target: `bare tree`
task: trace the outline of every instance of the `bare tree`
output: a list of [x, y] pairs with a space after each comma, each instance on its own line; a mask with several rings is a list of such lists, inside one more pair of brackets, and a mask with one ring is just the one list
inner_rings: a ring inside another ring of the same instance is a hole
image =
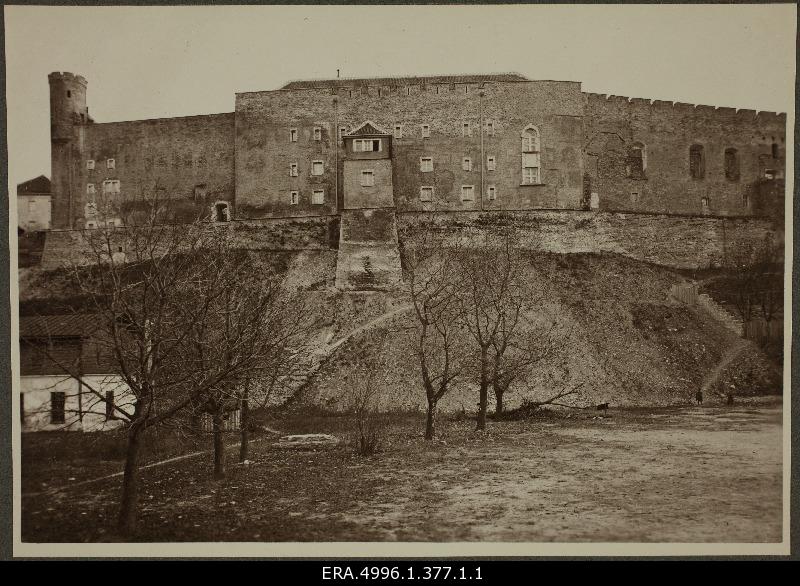
[[759, 311], [766, 321], [774, 320], [783, 303], [782, 259], [780, 250], [774, 241], [772, 234], [767, 234], [761, 242], [738, 246], [726, 256], [728, 270], [732, 272], [731, 281], [735, 306], [743, 321], [750, 321]]
[[517, 235], [511, 226], [502, 228], [497, 235], [486, 235], [485, 246], [459, 250], [457, 268], [454, 275], [459, 299], [459, 318], [476, 348], [476, 367], [479, 390], [477, 430], [485, 430], [489, 389], [496, 382], [495, 389], [500, 392], [500, 405], [507, 386], [519, 373], [514, 360], [509, 359], [509, 351], [515, 347], [526, 305], [526, 290], [523, 271], [523, 262], [519, 251]]
[[435, 427], [437, 403], [451, 388], [454, 382], [461, 374], [464, 367], [461, 327], [458, 317], [459, 310], [457, 284], [453, 277], [457, 267], [455, 252], [437, 235], [434, 226], [425, 223], [420, 231], [418, 237], [407, 242], [403, 250], [403, 258], [407, 281], [416, 319], [414, 350], [419, 365], [424, 390], [426, 395], [427, 409], [425, 439], [432, 440], [435, 436]]
[[[125, 384], [131, 405], [127, 410], [113, 404], [114, 415], [124, 420], [127, 427], [127, 445], [118, 523], [123, 534], [135, 530], [138, 496], [138, 463], [142, 435], [147, 430], [174, 417], [191, 406], [205, 405], [222, 389], [226, 389], [258, 368], [262, 359], [274, 351], [269, 330], [276, 289], [271, 280], [261, 284], [255, 272], [238, 267], [232, 251], [232, 238], [227, 227], [198, 222], [187, 225], [161, 225], [156, 209], [147, 223], [119, 230], [109, 229], [86, 231], [81, 261], [72, 267], [71, 275], [78, 289], [90, 302], [93, 314], [100, 324], [98, 340], [110, 356], [115, 375]], [[241, 302], [229, 307], [225, 302], [227, 295], [235, 295]], [[88, 390], [103, 400], [103, 390], [87, 384]], [[220, 328], [220, 319], [231, 320], [231, 330]]]

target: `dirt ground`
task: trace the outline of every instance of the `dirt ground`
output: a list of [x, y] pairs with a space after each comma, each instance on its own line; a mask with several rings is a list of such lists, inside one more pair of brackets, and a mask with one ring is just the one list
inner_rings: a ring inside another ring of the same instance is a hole
[[[384, 451], [372, 458], [359, 457], [346, 447], [295, 449], [276, 448], [266, 436], [251, 447], [251, 465], [238, 465], [232, 459], [227, 480], [212, 481], [209, 456], [199, 456], [142, 471], [139, 541], [437, 541], [780, 542], [782, 525], [782, 410], [779, 400], [768, 404], [620, 410], [601, 418], [592, 411], [517, 421], [490, 422], [488, 433], [475, 433], [473, 420], [441, 420], [439, 441], [429, 444], [421, 438], [422, 420], [412, 417], [388, 431]], [[55, 491], [51, 488], [93, 478], [94, 469], [79, 477], [72, 469], [70, 478], [52, 478], [47, 491], [22, 493], [22, 537], [25, 542], [116, 541], [113, 524], [120, 477]], [[346, 421], [342, 417], [284, 424], [284, 432], [328, 432], [345, 436]], [[41, 476], [37, 459], [28, 457], [22, 475]]]

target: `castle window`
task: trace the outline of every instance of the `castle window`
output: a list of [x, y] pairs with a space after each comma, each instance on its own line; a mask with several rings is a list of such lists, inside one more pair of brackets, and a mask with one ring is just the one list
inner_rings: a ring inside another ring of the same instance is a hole
[[750, 203], [751, 203], [749, 195], [746, 192], [742, 197], [742, 204], [745, 208], [749, 209], [750, 207]]
[[704, 146], [697, 144], [692, 144], [689, 150], [689, 165], [690, 177], [694, 179], [703, 179], [705, 174], [704, 155]]
[[474, 201], [474, 186], [470, 185], [463, 185], [461, 189], [461, 201]]
[[90, 184], [87, 184], [86, 192], [88, 195], [92, 195], [96, 193], [95, 189], [95, 185], [92, 183], [88, 183]]
[[345, 126], [341, 126], [339, 129], [339, 140], [343, 142], [343, 138], [346, 133], [346, 128]]
[[95, 168], [95, 161], [93, 160], [87, 160], [87, 164], [86, 166], [87, 170], [94, 170]]
[[421, 126], [422, 132], [422, 138], [429, 138], [430, 136], [430, 127], [428, 124], [424, 124]]
[[462, 136], [466, 137], [470, 137], [471, 135], [471, 127], [470, 122], [467, 121], [462, 123]]
[[316, 205], [320, 205], [324, 204], [325, 198], [324, 190], [313, 190], [312, 195], [312, 204]]
[[490, 185], [489, 187], [488, 185], [487, 195], [488, 199], [492, 201], [496, 199], [496, 188], [494, 185]]
[[89, 220], [85, 222], [85, 228], [88, 229], [93, 229], [97, 228], [97, 222], [93, 220]]
[[109, 158], [106, 163], [107, 165], [107, 169], [111, 170], [115, 169], [115, 159]]
[[433, 157], [422, 157], [420, 160], [420, 172], [433, 172]]
[[65, 423], [65, 408], [66, 394], [63, 392], [51, 392], [50, 405], [50, 424], [61, 424]]
[[540, 184], [540, 157], [539, 153], [522, 153], [522, 183], [527, 185], [530, 184]]
[[103, 193], [109, 194], [110, 193], [120, 193], [120, 180], [104, 180], [103, 183]]
[[629, 148], [628, 153], [626, 171], [628, 177], [634, 179], [644, 179], [646, 166], [646, 149], [644, 144], [640, 142], [636, 142]]
[[369, 187], [374, 186], [374, 170], [362, 170], [361, 172], [360, 185], [365, 187]]
[[317, 141], [321, 141], [322, 139], [322, 129], [319, 127], [314, 127], [313, 132], [314, 140]]
[[779, 148], [777, 143], [773, 142], [771, 146], [771, 151], [773, 160], [774, 159], [778, 159], [779, 157]]
[[290, 205], [297, 205], [299, 202], [299, 192], [295, 190], [294, 190], [290, 192]]
[[631, 191], [633, 192], [630, 192], [630, 199], [631, 203], [638, 203], [639, 199], [639, 192], [635, 191]]
[[230, 207], [228, 202], [216, 202], [213, 207], [214, 215], [214, 221], [218, 223], [230, 222]]
[[311, 176], [321, 176], [324, 172], [324, 162], [320, 160], [316, 160], [312, 162]]
[[764, 178], [769, 180], [773, 180], [775, 176], [775, 173], [773, 169], [765, 169], [764, 172]]
[[487, 135], [492, 136], [494, 135], [494, 125], [493, 121], [487, 121], [486, 124], [486, 131]]
[[738, 181], [740, 177], [739, 162], [738, 151], [734, 148], [726, 148], [724, 154], [725, 178], [731, 181]]
[[29, 200], [28, 203], [28, 211], [31, 213], [35, 213], [36, 209], [36, 201], [34, 200]]
[[290, 176], [293, 177], [297, 177], [299, 172], [298, 169], [298, 164], [296, 163], [291, 163], [290, 166]]
[[521, 135], [522, 143], [522, 153], [538, 153], [540, 150], [540, 134], [538, 128], [532, 125], [530, 125], [524, 129]]
[[377, 152], [381, 151], [381, 139], [357, 139], [353, 141], [353, 152]]
[[403, 135], [402, 130], [402, 125], [400, 124], [395, 124], [394, 127], [394, 138], [402, 138]]
[[432, 186], [420, 186], [420, 201], [427, 202], [432, 201], [433, 197], [434, 189]]
[[496, 160], [495, 156], [488, 156], [487, 159], [487, 170], [492, 171], [496, 170]]
[[298, 130], [295, 128], [290, 128], [289, 133], [289, 138], [290, 142], [297, 142], [298, 136]]
[[701, 203], [702, 213], [706, 215], [709, 211], [710, 201], [708, 197], [704, 197], [701, 199]]
[[462, 159], [462, 170], [467, 171], [471, 171], [472, 169], [472, 163], [470, 158], [466, 157]]
[[71, 91], [69, 90], [67, 90], [67, 97], [70, 98], [71, 98]]

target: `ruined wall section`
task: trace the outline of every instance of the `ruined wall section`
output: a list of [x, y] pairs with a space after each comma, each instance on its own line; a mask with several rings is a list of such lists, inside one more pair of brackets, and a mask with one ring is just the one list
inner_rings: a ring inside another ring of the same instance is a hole
[[[238, 214], [251, 217], [337, 213], [336, 194], [342, 194], [342, 168], [346, 153], [339, 137], [369, 120], [393, 135], [397, 124], [402, 131], [392, 139], [392, 158], [395, 205], [400, 210], [563, 209], [579, 207], [581, 195], [584, 99], [578, 82], [535, 81], [506, 83], [375, 86], [304, 89], [237, 94], [236, 111], [237, 200]], [[522, 185], [521, 134], [528, 125], [535, 125], [541, 133], [541, 184]], [[325, 188], [326, 199], [323, 205], [311, 203], [311, 190]], [[421, 186], [435, 187], [432, 202], [420, 202]], [[310, 176], [312, 160], [324, 160], [324, 175]], [[474, 200], [462, 201], [461, 190], [466, 184], [474, 187]], [[420, 158], [433, 158], [433, 172], [421, 172]], [[496, 186], [496, 200], [490, 202], [485, 195], [489, 185]], [[299, 190], [300, 200], [296, 206], [290, 203], [290, 191]], [[495, 171], [487, 170], [487, 157], [495, 156]], [[298, 177], [290, 176], [290, 164], [298, 164]], [[463, 158], [471, 159], [471, 170], [463, 169]], [[321, 140], [315, 140], [314, 128], [321, 128]], [[291, 141], [291, 128], [297, 129], [297, 142]], [[429, 127], [430, 137], [423, 137], [422, 125]], [[463, 124], [469, 123], [468, 137], [464, 135]], [[481, 167], [485, 170], [482, 190]], [[483, 157], [480, 150], [483, 131]]]
[[[83, 221], [92, 219], [91, 201], [95, 202], [99, 219], [118, 217], [127, 221], [136, 221], [137, 214], [144, 214], [155, 199], [166, 204], [171, 221], [186, 222], [210, 215], [215, 201], [234, 202], [234, 113], [211, 115], [93, 124], [82, 127], [81, 156], [74, 166], [77, 217], [83, 220], [75, 227], [84, 227]], [[105, 180], [119, 180], [119, 193], [104, 193]], [[89, 160], [94, 161], [94, 170], [88, 168]], [[90, 185], [94, 185], [95, 195], [90, 194]], [[108, 159], [113, 159], [113, 169], [108, 164]]]
[[[761, 210], [775, 208], [774, 202], [764, 202], [761, 193], [770, 193], [775, 190], [764, 189], [762, 184], [782, 180], [785, 167], [785, 114], [716, 107], [586, 93], [585, 141], [584, 154], [586, 171], [590, 179], [587, 190], [598, 194], [600, 210], [635, 211], [681, 214], [740, 216], [761, 215]], [[627, 168], [629, 150], [637, 141], [645, 146], [645, 171], [642, 177], [630, 177]], [[703, 178], [693, 178], [690, 174], [690, 147], [694, 144], [703, 145]], [[734, 178], [726, 176], [725, 149], [735, 149], [738, 162], [738, 175]]]

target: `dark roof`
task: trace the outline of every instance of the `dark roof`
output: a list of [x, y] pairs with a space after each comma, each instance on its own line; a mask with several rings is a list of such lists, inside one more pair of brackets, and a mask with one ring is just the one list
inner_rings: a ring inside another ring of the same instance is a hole
[[45, 176], [40, 174], [40, 176], [17, 185], [17, 195], [38, 194], [51, 194], [51, 181]]
[[385, 136], [390, 134], [380, 129], [371, 122], [367, 121], [359, 127], [348, 134], [347, 136]]
[[87, 337], [100, 326], [97, 316], [90, 314], [71, 314], [69, 315], [56, 315], [20, 317], [20, 338], [80, 337]]
[[432, 84], [466, 83], [501, 82], [520, 82], [531, 81], [527, 78], [517, 73], [502, 73], [497, 74], [448, 75], [436, 76], [427, 76], [360, 78], [345, 78], [310, 80], [302, 80], [292, 81], [280, 88], [285, 90], [344, 87], [375, 86], [394, 86]]

